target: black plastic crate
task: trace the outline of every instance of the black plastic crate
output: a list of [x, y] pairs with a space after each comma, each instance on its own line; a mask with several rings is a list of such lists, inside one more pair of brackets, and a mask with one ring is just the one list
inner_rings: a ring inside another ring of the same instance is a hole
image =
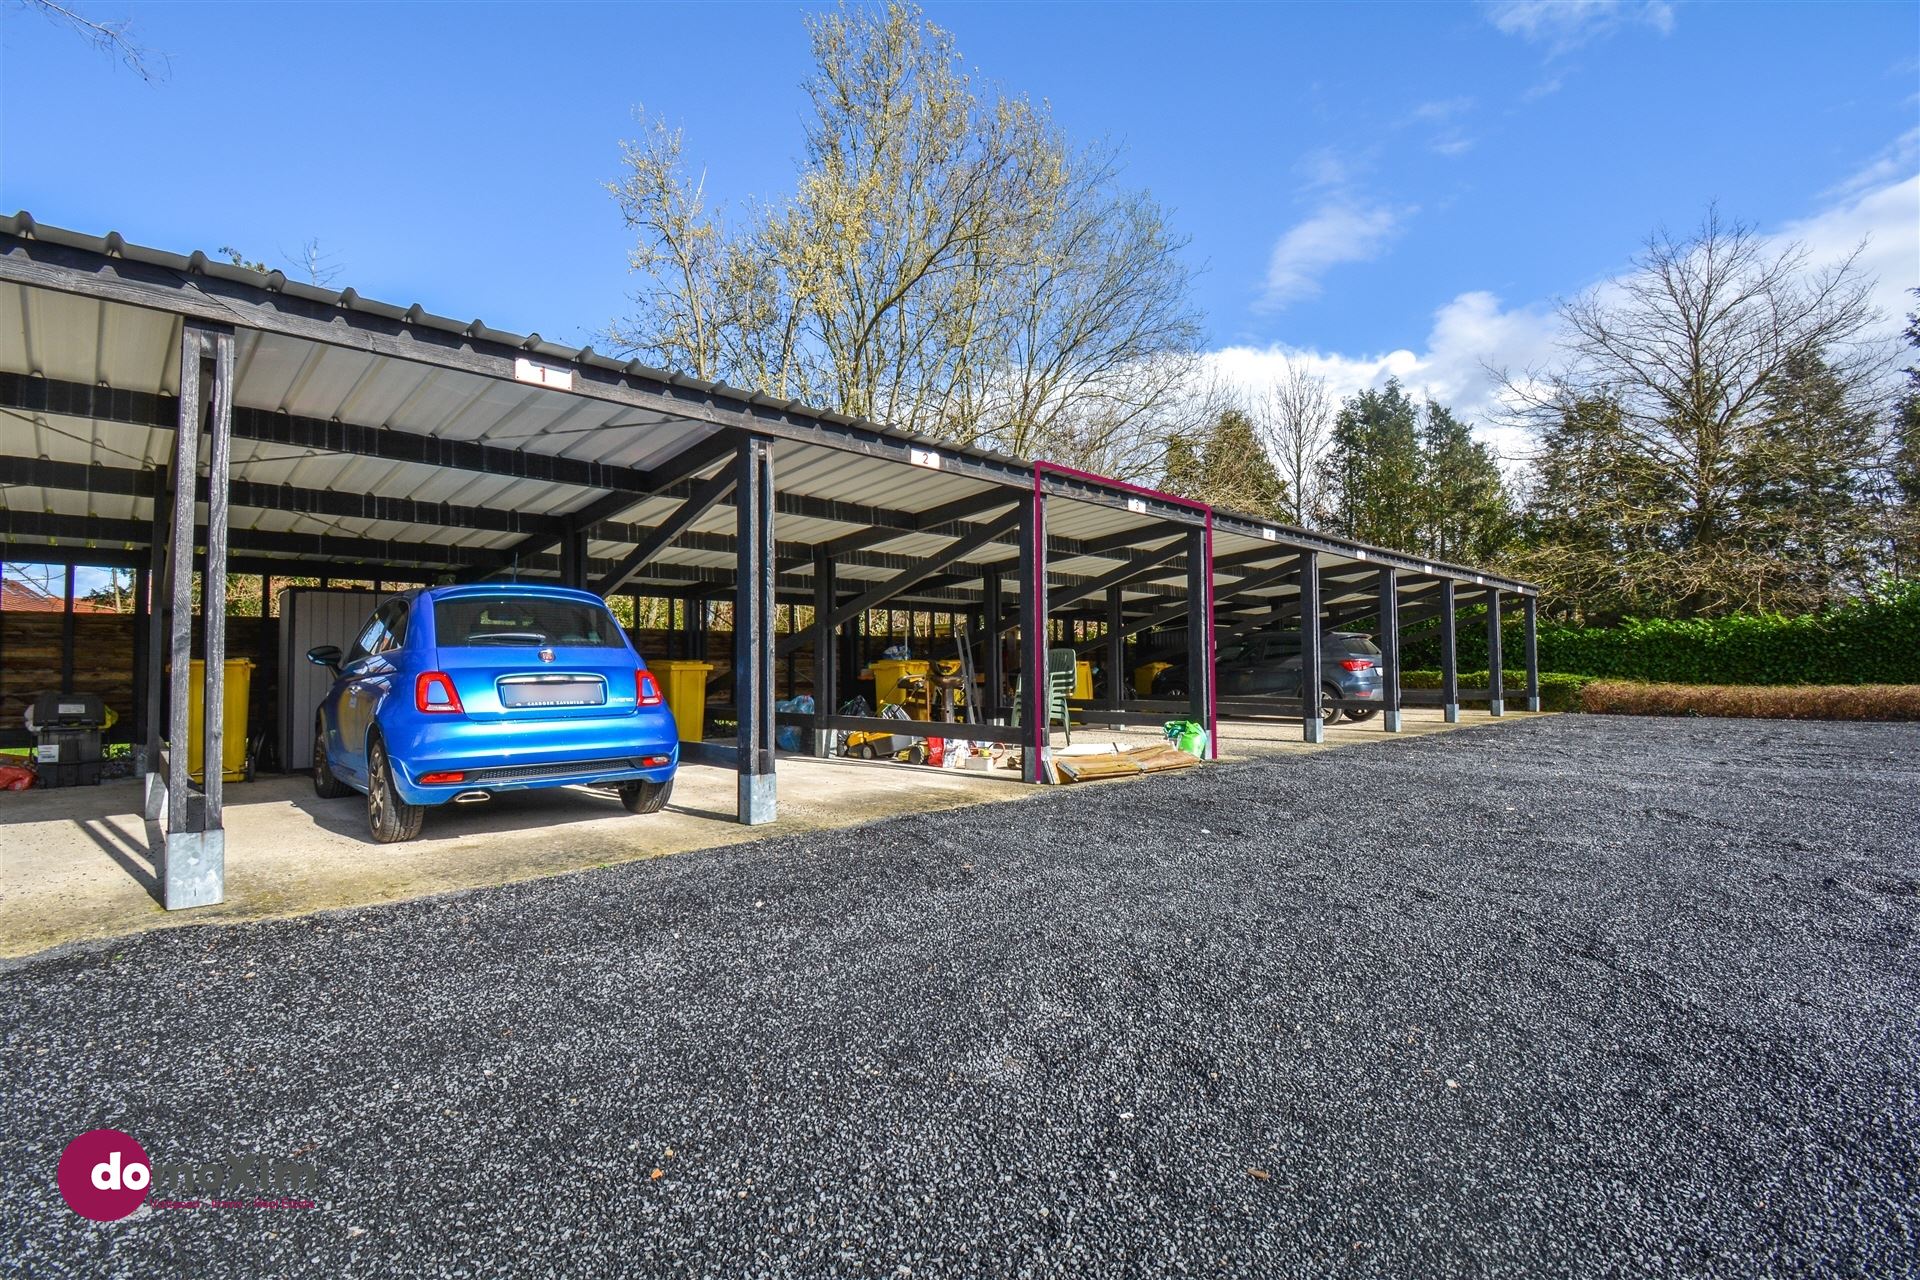
[[46, 788], [56, 788], [99, 785], [102, 771], [102, 762], [96, 759], [88, 762], [68, 764], [50, 763], [37, 763], [36, 768], [39, 785]]

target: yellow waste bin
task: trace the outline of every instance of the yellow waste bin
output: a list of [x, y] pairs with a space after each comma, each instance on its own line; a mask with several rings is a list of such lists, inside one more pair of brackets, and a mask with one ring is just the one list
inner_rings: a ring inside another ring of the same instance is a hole
[[[222, 752], [222, 776], [225, 781], [248, 781], [248, 761], [250, 677], [255, 664], [247, 659], [227, 659], [224, 665]], [[194, 659], [190, 662], [188, 770], [194, 782], [204, 782], [204, 660]]]
[[684, 742], [699, 742], [703, 740], [708, 673], [715, 667], [713, 663], [691, 660], [661, 660], [648, 665], [663, 681], [666, 700], [674, 716], [680, 740]]
[[1075, 699], [1091, 699], [1093, 695], [1092, 664], [1090, 660], [1078, 660], [1076, 664], [1074, 691], [1072, 695]]
[[1174, 664], [1163, 661], [1146, 662], [1134, 670], [1134, 688], [1137, 696], [1146, 697], [1151, 695], [1153, 681], [1158, 674]]
[[897, 659], [879, 659], [871, 664], [874, 675], [876, 700], [880, 703], [896, 703], [904, 706], [919, 719], [926, 719], [925, 701], [911, 702], [899, 686], [904, 679], [929, 676], [932, 664], [925, 660]]

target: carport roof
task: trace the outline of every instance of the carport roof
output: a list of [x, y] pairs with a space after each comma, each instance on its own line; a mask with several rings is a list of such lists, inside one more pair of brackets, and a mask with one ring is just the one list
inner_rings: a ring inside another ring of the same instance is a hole
[[[1034, 487], [1034, 467], [1016, 458], [921, 436], [501, 330], [237, 267], [197, 252], [184, 256], [41, 225], [23, 213], [0, 219], [0, 399], [14, 456], [0, 460], [5, 537], [61, 547], [144, 544], [152, 514], [153, 471], [168, 460], [184, 322], [233, 327], [236, 345], [232, 536], [235, 551], [292, 563], [387, 565], [389, 578], [462, 569], [547, 570], [558, 530], [570, 520], [588, 524], [596, 577], [682, 504], [722, 462], [740, 429], [772, 437], [782, 573], [805, 577], [810, 547], [840, 541], [835, 570], [845, 583], [880, 581], [943, 551], [1011, 509]], [[1111, 571], [1202, 519], [1190, 506], [1113, 483], [1047, 473], [1050, 573], [1069, 585]], [[1245, 581], [1232, 566], [1273, 565], [1299, 549], [1319, 550], [1325, 571], [1372, 564], [1529, 594], [1528, 584], [1227, 512], [1215, 513], [1214, 542], [1222, 593]], [[730, 583], [735, 562], [732, 509], [716, 503], [623, 589], [653, 591]], [[967, 578], [989, 568], [1014, 577], [1017, 551], [1009, 533], [900, 599], [940, 604], [978, 598]], [[1130, 600], [1180, 594], [1186, 571], [1176, 561], [1124, 587]], [[1282, 601], [1295, 589], [1282, 580], [1248, 587], [1246, 595]]]

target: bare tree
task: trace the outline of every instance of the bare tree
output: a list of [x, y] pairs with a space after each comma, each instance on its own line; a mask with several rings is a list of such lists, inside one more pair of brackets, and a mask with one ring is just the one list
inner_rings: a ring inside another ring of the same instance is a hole
[[321, 251], [318, 237], [305, 241], [295, 253], [288, 253], [283, 250], [282, 255], [310, 284], [323, 287], [330, 286], [342, 271], [336, 253]]
[[[1537, 567], [1589, 584], [1614, 578], [1617, 610], [1693, 613], [1782, 605], [1779, 587], [1788, 577], [1777, 538], [1778, 518], [1759, 519], [1763, 505], [1799, 502], [1806, 511], [1827, 501], [1821, 494], [1778, 493], [1782, 451], [1792, 446], [1800, 473], [1845, 476], [1873, 465], [1881, 447], [1867, 432], [1810, 429], [1789, 386], [1816, 367], [1835, 389], [1831, 399], [1851, 422], [1858, 406], [1876, 397], [1889, 352], [1872, 337], [1879, 321], [1855, 252], [1834, 265], [1815, 265], [1803, 245], [1776, 247], [1751, 229], [1709, 212], [1699, 229], [1683, 239], [1661, 232], [1650, 239], [1630, 274], [1562, 305], [1565, 335], [1556, 372], [1506, 380], [1507, 393], [1554, 453], [1592, 453], [1605, 467], [1556, 468], [1553, 457], [1541, 457], [1542, 490], [1564, 527], [1589, 529], [1573, 542], [1543, 548]], [[1586, 477], [1572, 490], [1554, 480], [1562, 474]]]
[[12, 0], [15, 5], [25, 10], [38, 12], [50, 20], [79, 34], [101, 52], [118, 59], [144, 80], [151, 82], [166, 78], [169, 69], [165, 55], [159, 55], [134, 41], [132, 20], [106, 21], [88, 18], [75, 8], [48, 0]]
[[1270, 456], [1287, 492], [1288, 519], [1298, 527], [1312, 527], [1324, 517], [1323, 463], [1329, 448], [1336, 405], [1325, 380], [1289, 355], [1279, 374], [1253, 405], [1258, 438]]
[[1160, 206], [1123, 186], [1111, 151], [1070, 147], [1040, 106], [981, 87], [965, 72], [950, 36], [910, 7], [895, 3], [882, 12], [850, 7], [809, 20], [817, 71], [807, 85], [812, 110], [797, 190], [785, 203], [752, 207], [733, 224], [708, 201], [704, 178], [687, 166], [682, 134], [656, 121], [624, 149], [625, 173], [609, 187], [637, 240], [629, 263], [641, 280], [634, 312], [607, 331], [611, 342], [652, 362], [785, 398], [803, 399], [955, 441], [1116, 467], [1125, 475], [1153, 475], [1192, 381], [1200, 325], [1188, 302], [1190, 274]]

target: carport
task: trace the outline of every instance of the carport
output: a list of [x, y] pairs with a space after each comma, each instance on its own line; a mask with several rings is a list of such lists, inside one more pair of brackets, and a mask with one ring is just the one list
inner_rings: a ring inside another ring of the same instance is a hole
[[[1295, 704], [1217, 705], [1205, 662], [1178, 703], [1130, 696], [1128, 641], [1173, 628], [1196, 654], [1262, 629], [1300, 629], [1311, 670], [1322, 628], [1377, 617], [1389, 682], [1398, 687], [1397, 621], [1407, 609], [1441, 616], [1448, 641], [1456, 605], [1518, 594], [1526, 611], [1528, 705], [1538, 707], [1531, 586], [1264, 522], [1100, 477], [952, 445], [523, 336], [224, 264], [39, 225], [23, 212], [0, 224], [0, 560], [123, 566], [135, 576], [130, 728], [148, 815], [165, 833], [158, 880], [169, 909], [221, 901], [225, 858], [220, 771], [194, 785], [186, 760], [189, 656], [206, 658], [205, 759], [220, 760], [226, 616], [218, 591], [196, 607], [192, 578], [259, 573], [265, 601], [275, 574], [389, 585], [529, 575], [636, 600], [670, 600], [676, 656], [703, 654], [709, 604], [731, 606], [734, 644], [712, 685], [732, 740], [686, 743], [684, 754], [734, 768], [739, 822], [759, 825], [776, 817], [775, 733], [782, 722], [804, 729], [821, 756], [837, 732], [899, 727], [897, 722], [837, 713], [874, 644], [875, 610], [942, 615], [982, 643], [981, 723], [921, 722], [916, 734], [1020, 746], [1025, 781], [1047, 777], [1046, 681], [1025, 679], [1012, 699], [1001, 638], [1017, 630], [1021, 672], [1046, 671], [1049, 647], [1069, 646], [1100, 658], [1107, 688], [1075, 705], [1076, 721], [1125, 725], [1297, 713], [1309, 741], [1320, 736], [1317, 685]], [[782, 716], [774, 707], [778, 679], [806, 659], [817, 712]], [[1441, 701], [1455, 719], [1461, 697], [1449, 642]], [[17, 708], [0, 706], [0, 744], [19, 741]], [[64, 669], [73, 669], [70, 574]], [[1502, 709], [1496, 625], [1492, 710]]]

